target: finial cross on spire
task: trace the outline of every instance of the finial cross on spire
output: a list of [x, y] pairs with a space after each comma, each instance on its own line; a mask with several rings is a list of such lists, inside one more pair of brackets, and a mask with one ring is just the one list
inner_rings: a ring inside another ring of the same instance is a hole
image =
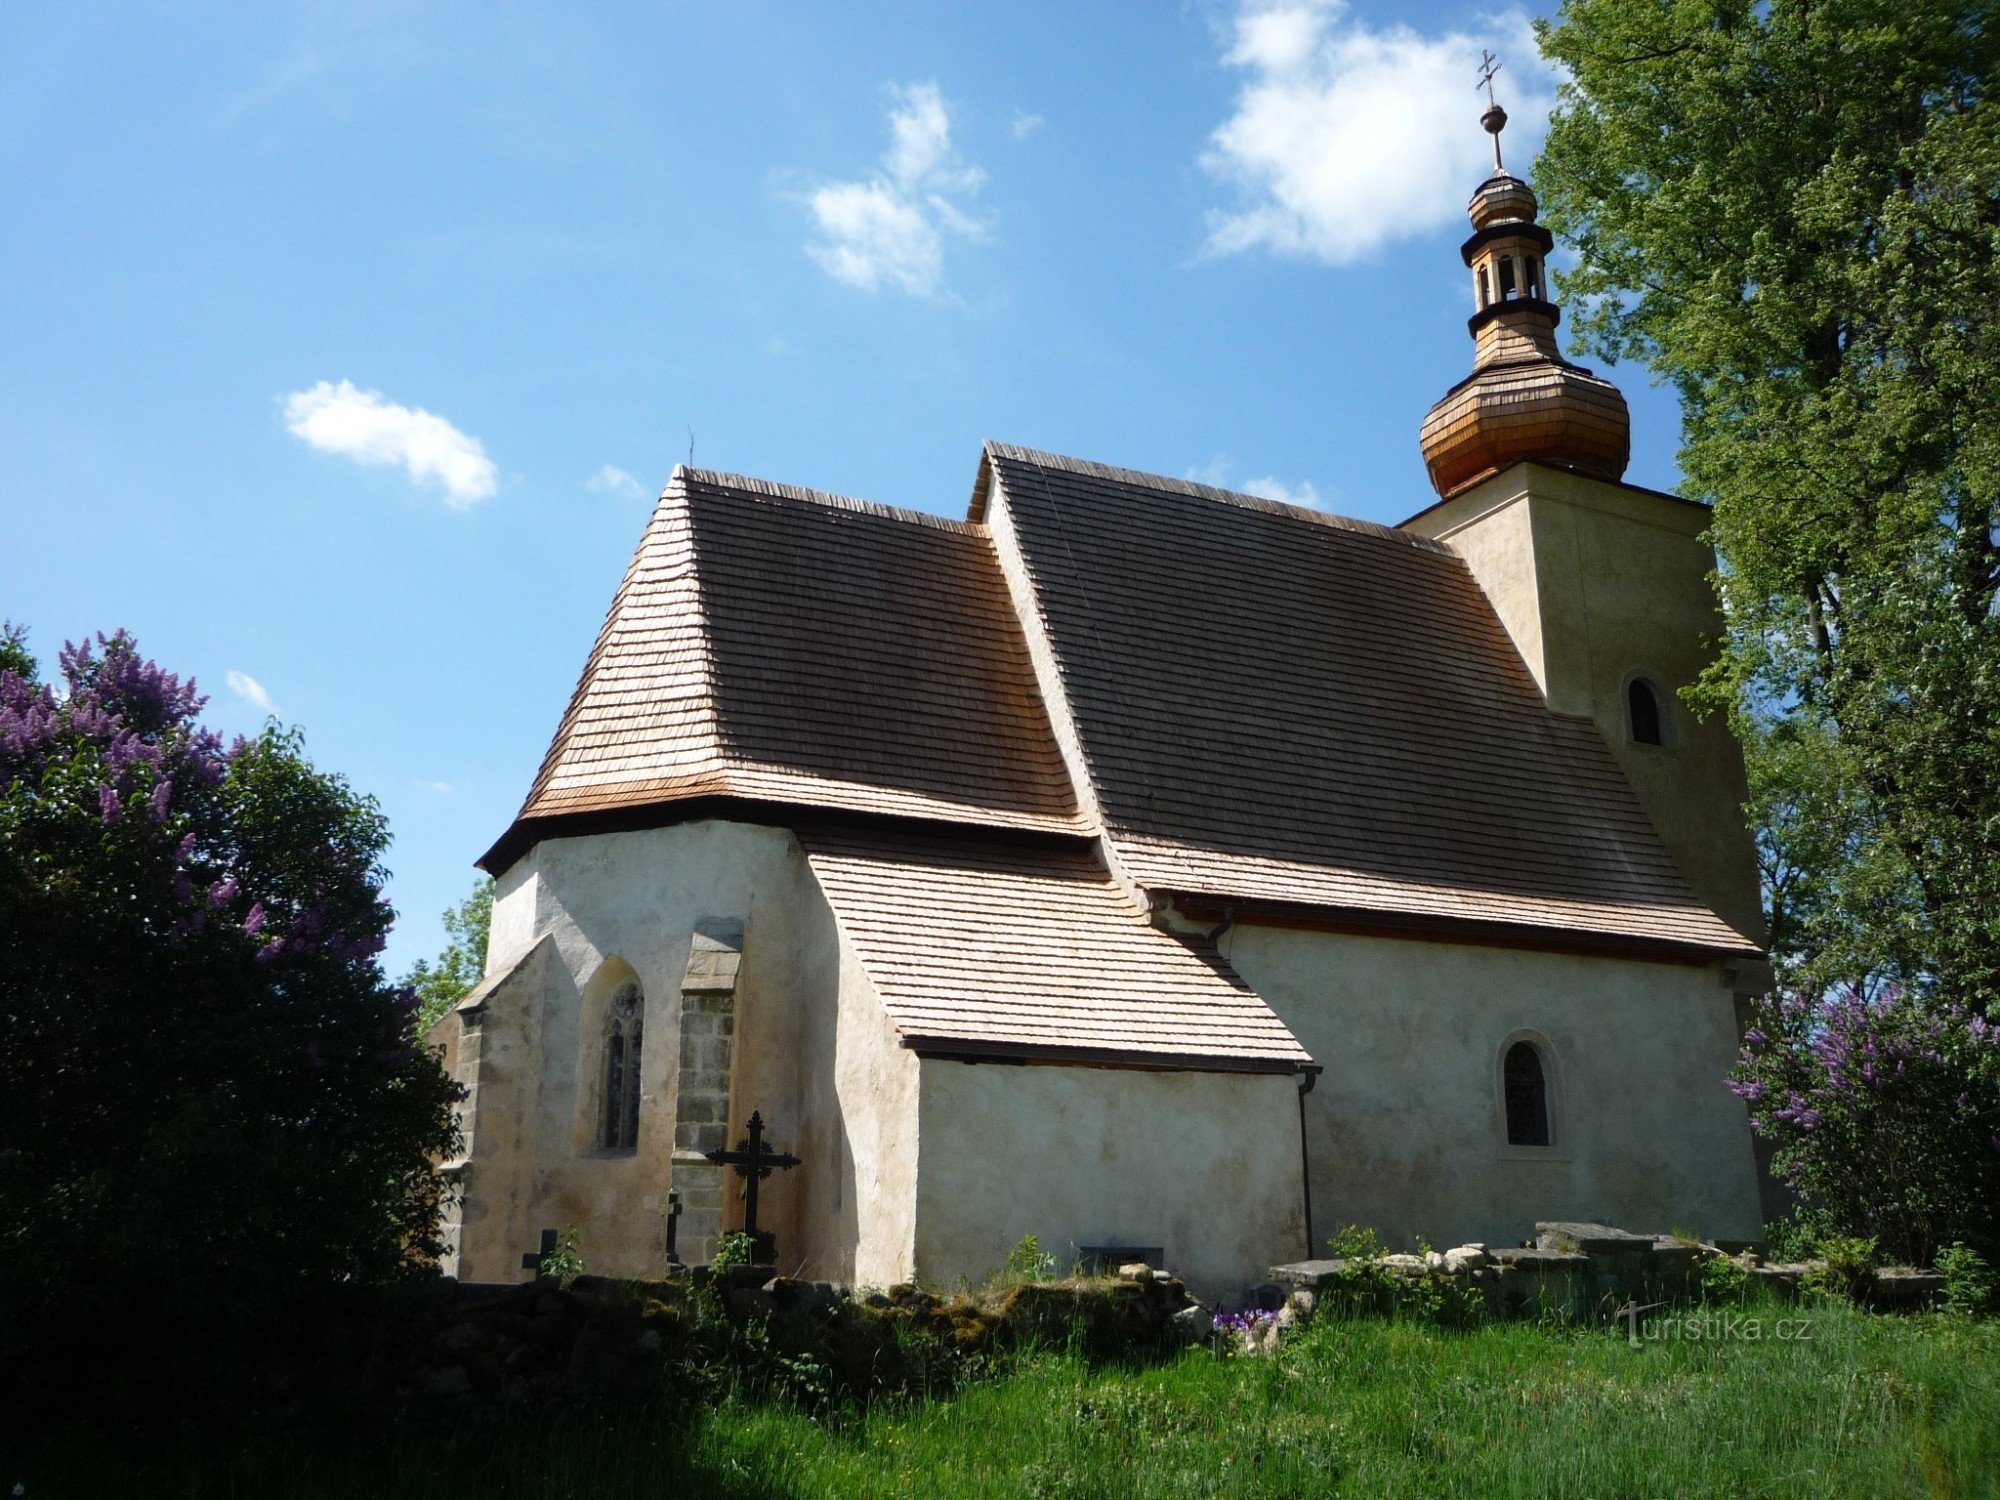
[[1482, 49], [1481, 61], [1476, 88], [1483, 87], [1488, 94], [1489, 104], [1495, 104], [1493, 81], [1495, 75], [1505, 66], [1488, 50]]
[[1481, 124], [1493, 137], [1495, 168], [1496, 175], [1504, 171], [1499, 136], [1508, 119], [1505, 109], [1498, 105], [1494, 90], [1494, 78], [1504, 65], [1496, 59], [1490, 50], [1482, 49], [1477, 88], [1485, 88], [1490, 103], [1481, 116]]

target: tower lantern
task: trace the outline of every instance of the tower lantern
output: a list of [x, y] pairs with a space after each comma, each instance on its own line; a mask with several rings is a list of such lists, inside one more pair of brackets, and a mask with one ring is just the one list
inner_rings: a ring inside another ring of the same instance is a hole
[[1561, 313], [1546, 291], [1546, 259], [1553, 247], [1553, 235], [1537, 223], [1538, 203], [1529, 184], [1504, 169], [1500, 140], [1508, 115], [1490, 96], [1495, 65], [1488, 54], [1481, 77], [1490, 101], [1480, 120], [1494, 142], [1494, 171], [1475, 191], [1467, 210], [1474, 231], [1460, 249], [1472, 277], [1474, 312], [1467, 325], [1475, 343], [1474, 373], [1451, 389], [1428, 413], [1419, 436], [1434, 487], [1446, 498], [1517, 462], [1533, 460], [1616, 481], [1629, 460], [1629, 417], [1623, 397], [1613, 384], [1563, 358], [1554, 335]]

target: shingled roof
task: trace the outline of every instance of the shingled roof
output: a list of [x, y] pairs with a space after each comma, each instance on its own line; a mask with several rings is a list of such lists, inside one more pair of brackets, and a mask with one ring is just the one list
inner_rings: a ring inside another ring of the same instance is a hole
[[716, 797], [1047, 831], [1084, 830], [988, 536], [967, 523], [731, 476], [680, 467], [662, 497], [616, 596], [553, 742], [513, 828], [481, 862], [503, 868], [541, 836], [607, 823], [612, 816]]
[[1150, 924], [1145, 901], [1118, 885], [1085, 848], [1023, 847], [986, 836], [804, 826], [798, 834], [839, 926], [887, 1009], [903, 1044], [921, 1052], [1288, 1073], [1316, 1066], [1285, 1025], [1206, 942], [1167, 935]]
[[1552, 714], [1465, 563], [1442, 544], [1404, 532], [1155, 476], [990, 443], [967, 523], [689, 468], [678, 470], [651, 520], [520, 817], [482, 863], [501, 869], [542, 837], [720, 809], [795, 825], [827, 816], [1044, 843], [1068, 860], [1096, 834], [1122, 880], [1199, 903], [1308, 914], [1357, 926], [1692, 955], [1757, 951], [1692, 895], [1591, 722]]
[[1127, 874], [1148, 887], [1231, 900], [1754, 953], [1756, 949], [1692, 895], [1592, 723], [1551, 713], [1490, 604], [1463, 562], [1442, 544], [1399, 531], [1177, 481], [991, 443], [973, 511], [1017, 549], [1111, 848]]

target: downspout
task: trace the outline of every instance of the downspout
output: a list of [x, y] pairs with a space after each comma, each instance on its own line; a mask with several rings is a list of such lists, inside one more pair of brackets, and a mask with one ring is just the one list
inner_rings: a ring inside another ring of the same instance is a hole
[[1305, 1106], [1305, 1099], [1316, 1084], [1318, 1073], [1317, 1069], [1301, 1071], [1298, 1075], [1298, 1094], [1301, 1155], [1301, 1186], [1305, 1228], [1305, 1253], [1303, 1258], [1309, 1260], [1314, 1258], [1315, 1247]]

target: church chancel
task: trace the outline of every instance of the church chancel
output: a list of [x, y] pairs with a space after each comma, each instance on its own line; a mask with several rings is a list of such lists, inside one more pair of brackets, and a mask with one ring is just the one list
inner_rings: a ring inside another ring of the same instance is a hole
[[1736, 1049], [1738, 1000], [1766, 982], [1740, 756], [1723, 723], [1688, 716], [1676, 694], [1702, 671], [1719, 628], [1701, 507], [1621, 482], [1629, 431], [1617, 389], [1560, 355], [1534, 194], [1497, 159], [1470, 204], [1473, 371], [1437, 403], [1420, 435], [1437, 496], [1396, 528], [995, 442], [981, 453], [962, 521], [684, 466], [662, 494], [519, 816], [481, 862], [498, 880], [486, 979], [436, 1031], [468, 1093], [452, 1266], [466, 1280], [511, 1280], [544, 1227], [575, 1228], [591, 1270], [641, 1277], [664, 1269], [670, 1218], [680, 1260], [703, 1261], [748, 1209], [735, 1143], [780, 1142], [796, 1165], [749, 1181], [784, 1272], [869, 1284], [983, 1277], [1028, 1233], [1059, 1259], [1126, 1245], [1155, 1251], [1196, 1288], [1225, 1296], [1354, 1222], [1397, 1242], [1519, 1241], [1538, 1220], [1590, 1220], [1752, 1239], [1762, 1224], [1746, 1114], [1722, 1084]]

